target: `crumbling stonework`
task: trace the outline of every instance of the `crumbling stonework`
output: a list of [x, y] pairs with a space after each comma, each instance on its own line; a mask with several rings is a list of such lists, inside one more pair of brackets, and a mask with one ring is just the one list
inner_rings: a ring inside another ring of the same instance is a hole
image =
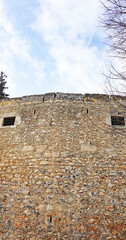
[[[0, 217], [0, 240], [50, 240], [77, 239], [81, 240], [102, 239], [114, 239], [121, 240], [126, 239], [125, 232], [125, 210], [124, 179], [125, 171], [124, 166], [126, 158], [126, 111], [123, 106], [126, 102], [125, 98], [119, 98], [120, 104], [107, 95], [103, 95], [50, 93], [44, 95], [30, 96], [19, 98], [0, 101]], [[112, 125], [110, 116], [121, 117], [124, 124], [120, 125]], [[15, 122], [9, 125], [10, 118]]]

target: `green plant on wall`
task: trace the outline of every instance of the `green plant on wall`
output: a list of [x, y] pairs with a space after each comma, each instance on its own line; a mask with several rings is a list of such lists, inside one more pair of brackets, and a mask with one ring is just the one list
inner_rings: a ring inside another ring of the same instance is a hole
[[4, 79], [7, 77], [4, 72], [1, 71], [0, 76], [0, 99], [7, 98], [8, 98], [9, 95], [5, 93], [5, 89], [7, 89], [6, 85], [7, 81]]

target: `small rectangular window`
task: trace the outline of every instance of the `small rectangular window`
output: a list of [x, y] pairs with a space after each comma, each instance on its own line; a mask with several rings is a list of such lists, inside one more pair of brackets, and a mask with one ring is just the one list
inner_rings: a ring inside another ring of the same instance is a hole
[[14, 125], [15, 121], [15, 117], [5, 117], [3, 120], [3, 126], [9, 126]]
[[111, 116], [111, 123], [112, 125], [125, 126], [125, 124], [124, 117], [118, 116]]

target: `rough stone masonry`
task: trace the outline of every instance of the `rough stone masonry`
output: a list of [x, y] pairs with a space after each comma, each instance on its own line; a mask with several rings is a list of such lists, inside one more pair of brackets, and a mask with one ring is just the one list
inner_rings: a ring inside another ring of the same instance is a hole
[[86, 240], [99, 239], [106, 240], [114, 239], [121, 240], [126, 239], [125, 230], [125, 206], [126, 202], [124, 189], [125, 179], [126, 141], [126, 106], [126, 98], [116, 97], [116, 100], [111, 96], [96, 94], [87, 94], [83, 95], [79, 94], [49, 93], [49, 94], [30, 96], [20, 98], [0, 100], [0, 105], [0, 240], [73, 240], [71, 239]]

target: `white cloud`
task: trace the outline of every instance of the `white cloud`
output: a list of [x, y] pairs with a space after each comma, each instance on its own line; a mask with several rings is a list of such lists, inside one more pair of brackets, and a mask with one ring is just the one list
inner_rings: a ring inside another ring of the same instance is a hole
[[[59, 86], [66, 91], [70, 91], [71, 88], [73, 92], [74, 91], [96, 91], [100, 89], [99, 86], [102, 80], [98, 80], [99, 75], [98, 72], [103, 62], [105, 56], [104, 51], [99, 50], [94, 42], [94, 47], [90, 45], [94, 34], [97, 35], [98, 14], [100, 10], [100, 5], [99, 0], [68, 0], [70, 1], [62, 0], [38, 0], [40, 6], [37, 12], [36, 17], [36, 21], [32, 25], [32, 29], [36, 30], [41, 36], [49, 45], [49, 49], [50, 57], [55, 60], [55, 72], [53, 69], [53, 79], [51, 80], [57, 79], [58, 85]], [[57, 90], [59, 89], [57, 86]]]
[[98, 10], [99, 10], [99, 0], [71, 0], [67, 1], [61, 0], [46, 0], [48, 1], [41, 0], [37, 0], [40, 4], [40, 11], [38, 17], [37, 15], [36, 28], [44, 34], [43, 36], [47, 41], [51, 40], [52, 42], [52, 38], [57, 36], [58, 37], [63, 35], [63, 36], [66, 40], [71, 42], [71, 40], [77, 40], [78, 36], [83, 34], [83, 37], [90, 35], [94, 30], [96, 26]]
[[[103, 64], [105, 57], [105, 50], [98, 46], [97, 39], [100, 43], [99, 36], [99, 28], [97, 28], [97, 22], [100, 5], [99, 0], [36, 0], [37, 4], [34, 6], [32, 0], [28, 5], [26, 0], [24, 3], [25, 9], [22, 8], [21, 12], [26, 22], [26, 16], [29, 7], [33, 12], [29, 11], [28, 21], [25, 26], [28, 26], [25, 28], [21, 28], [17, 31], [14, 24], [16, 22], [18, 27], [19, 20], [14, 13], [10, 16], [7, 4], [10, 0], [0, 0], [0, 31], [1, 35], [0, 42], [0, 70], [5, 71], [8, 76], [8, 83], [11, 96], [18, 96], [22, 95], [53, 91], [74, 92], [93, 92], [100, 91], [100, 86], [102, 81], [99, 75], [99, 69]], [[20, 22], [19, 26], [24, 26], [24, 20]], [[34, 19], [32, 13], [35, 12]], [[28, 23], [33, 20], [30, 25]], [[27, 34], [24, 30], [28, 30]], [[39, 8], [34, 8], [36, 6]]]
[[[15, 30], [13, 25], [11, 21], [9, 19], [7, 15], [6, 9], [4, 5], [4, 1], [0, 0], [0, 29], [1, 33], [0, 48], [0, 71], [5, 71], [8, 76], [8, 81], [9, 93], [13, 96], [23, 95], [22, 94], [19, 89], [17, 94], [17, 91], [19, 82], [28, 81], [30, 80], [29, 78], [31, 77], [31, 82], [33, 81], [32, 76], [34, 76], [34, 82], [39, 83], [40, 86], [40, 80], [41, 78], [41, 82], [45, 79], [44, 66], [44, 65], [43, 61], [39, 61], [37, 58], [33, 58], [30, 53], [31, 49], [31, 42], [22, 37], [21, 33]], [[26, 89], [24, 85], [24, 94], [28, 94], [28, 88]], [[25, 68], [22, 67], [22, 65], [25, 65]], [[20, 64], [17, 62], [21, 62]]]

